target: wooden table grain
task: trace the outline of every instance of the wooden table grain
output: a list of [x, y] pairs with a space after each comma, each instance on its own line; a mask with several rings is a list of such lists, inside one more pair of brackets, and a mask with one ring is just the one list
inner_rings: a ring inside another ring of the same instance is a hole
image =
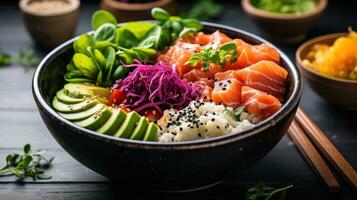
[[[54, 140], [42, 122], [35, 106], [31, 91], [31, 81], [34, 70], [24, 71], [20, 66], [12, 65], [12, 66], [0, 68], [0, 164], [3, 166], [5, 157], [8, 153], [20, 151], [25, 143], [30, 143], [36, 149], [48, 149], [55, 157], [52, 167], [46, 172], [54, 178], [48, 180], [34, 181], [28, 179], [23, 183], [18, 183], [14, 177], [0, 177], [0, 199], [24, 199], [31, 200], [54, 199], [76, 200], [87, 199], [140, 199], [152, 197], [163, 199], [180, 199], [196, 197], [211, 199], [244, 199], [245, 188], [261, 180], [268, 184], [279, 186], [293, 184], [294, 188], [288, 193], [288, 199], [357, 199], [347, 185], [339, 178], [342, 187], [340, 194], [330, 195], [325, 187], [304, 160], [290, 139], [286, 135], [275, 148], [263, 159], [246, 171], [238, 173], [227, 182], [210, 189], [191, 193], [179, 194], [159, 194], [142, 192], [137, 188], [130, 191], [122, 191], [104, 177], [97, 174], [79, 163], [67, 154]], [[357, 119], [355, 111], [344, 110], [329, 104], [314, 93], [306, 84], [301, 104], [304, 109], [328, 136], [350, 162], [357, 169]], [[35, 49], [37, 55], [43, 57], [47, 52], [36, 48], [30, 38], [23, 25], [20, 13], [16, 5], [0, 5], [0, 49], [16, 55], [20, 48]], [[334, 1], [329, 7], [323, 18], [313, 29], [308, 36], [308, 38], [323, 34], [346, 31], [349, 25], [357, 29], [357, 16], [353, 6], [346, 6], [343, 1], [338, 3]], [[218, 22], [247, 30], [256, 34], [262, 35], [250, 20], [243, 13], [238, 2], [225, 3], [226, 8]], [[77, 34], [90, 30], [90, 14], [97, 8], [97, 4], [82, 3], [80, 23], [77, 29]], [[297, 45], [277, 45], [293, 60]], [[182, 7], [188, 7], [184, 3]]]

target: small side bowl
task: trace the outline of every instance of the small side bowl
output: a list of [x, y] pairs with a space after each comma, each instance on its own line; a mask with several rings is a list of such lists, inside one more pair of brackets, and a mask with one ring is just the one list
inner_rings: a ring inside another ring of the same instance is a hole
[[68, 4], [68, 8], [67, 8], [62, 11], [56, 11], [52, 13], [42, 13], [34, 11], [29, 8], [29, 4], [35, 2], [32, 0], [19, 0], [19, 6], [22, 12], [23, 17], [26, 27], [36, 44], [40, 47], [50, 49], [55, 47], [67, 40], [74, 34], [78, 20], [79, 15], [80, 0], [67, 0]]
[[151, 9], [155, 7], [159, 7], [164, 9], [168, 11], [171, 15], [175, 15], [176, 13], [176, 1], [174, 0], [157, 0], [152, 2], [144, 3], [130, 3], [122, 2], [114, 0], [102, 0], [100, 5], [101, 9], [107, 10], [114, 14], [118, 20], [119, 22], [123, 22], [140, 20], [144, 20], [151, 19], [151, 12], [150, 14]]
[[251, 17], [258, 27], [262, 29], [267, 38], [282, 43], [295, 43], [301, 41], [305, 38], [307, 32], [318, 20], [327, 6], [329, 0], [316, 0], [316, 8], [312, 11], [301, 13], [286, 14], [278, 13], [273, 13], [262, 10], [257, 8], [251, 4], [251, 0], [242, 0], [241, 3], [243, 9], [247, 15]]
[[335, 33], [317, 37], [306, 42], [301, 45], [296, 52], [296, 62], [304, 79], [315, 92], [320, 96], [330, 102], [339, 106], [349, 109], [357, 109], [357, 81], [338, 78], [333, 77], [320, 74], [312, 69], [308, 67], [303, 65], [303, 61], [306, 56], [315, 44], [325, 44], [332, 45], [337, 38], [347, 35], [347, 33]]

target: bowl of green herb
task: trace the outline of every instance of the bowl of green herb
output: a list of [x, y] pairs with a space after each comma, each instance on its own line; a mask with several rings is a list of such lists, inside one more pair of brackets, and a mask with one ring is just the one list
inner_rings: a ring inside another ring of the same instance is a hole
[[309, 30], [319, 19], [328, 4], [328, 0], [242, 0], [242, 7], [246, 14], [252, 18], [252, 19], [263, 32], [267, 38], [283, 43], [293, 43], [298, 42], [304, 39], [306, 34]]

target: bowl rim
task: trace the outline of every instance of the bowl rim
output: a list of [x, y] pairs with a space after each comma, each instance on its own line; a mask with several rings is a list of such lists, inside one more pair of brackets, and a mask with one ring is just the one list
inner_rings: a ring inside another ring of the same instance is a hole
[[[79, 134], [116, 145], [123, 146], [130, 148], [145, 149], [170, 150], [187, 150], [211, 147], [222, 145], [247, 138], [256, 134], [262, 133], [267, 129], [275, 126], [277, 122], [281, 120], [292, 111], [299, 102], [302, 94], [302, 85], [301, 76], [299, 70], [283, 52], [271, 43], [253, 34], [243, 30], [224, 25], [207, 22], [203, 22], [204, 27], [213, 28], [218, 30], [229, 31], [239, 33], [253, 40], [270, 45], [278, 51], [282, 60], [286, 63], [290, 70], [293, 78], [294, 84], [291, 95], [283, 105], [279, 111], [267, 119], [257, 124], [252, 127], [238, 133], [233, 133], [221, 136], [210, 138], [190, 141], [172, 142], [165, 143], [161, 142], [131, 140], [123, 138], [118, 138], [99, 133], [85, 128], [80, 127], [69, 121], [61, 117], [51, 106], [47, 104], [40, 90], [39, 83], [39, 77], [45, 65], [49, 62], [54, 59], [54, 57], [66, 50], [66, 47], [72, 47], [72, 44], [79, 36], [70, 39], [54, 49], [41, 61], [34, 74], [32, 82], [32, 90], [35, 101], [39, 110], [48, 117], [52, 119], [62, 126], [64, 126], [77, 134]], [[121, 23], [117, 26], [121, 26], [126, 23]], [[86, 33], [92, 33], [92, 31]]]
[[306, 41], [298, 47], [298, 48], [295, 53], [295, 59], [298, 66], [312, 74], [319, 77], [333, 81], [346, 84], [357, 84], [357, 80], [353, 80], [340, 78], [326, 75], [319, 73], [316, 71], [308, 67], [303, 64], [303, 59], [301, 55], [302, 53], [305, 49], [310, 47], [315, 44], [320, 43], [324, 40], [330, 39], [334, 39], [334, 41], [340, 37], [345, 36], [349, 33], [343, 32], [339, 32], [341, 33], [335, 33], [327, 34], [319, 36], [316, 37]]
[[317, 3], [316, 8], [310, 11], [301, 13], [293, 13], [289, 14], [283, 13], [274, 13], [263, 10], [257, 8], [251, 4], [251, 0], [242, 0], [241, 3], [242, 7], [246, 12], [259, 17], [266, 18], [281, 20], [290, 20], [307, 18], [318, 15], [323, 12], [326, 8], [328, 3], [328, 0], [314, 0], [318, 2]]

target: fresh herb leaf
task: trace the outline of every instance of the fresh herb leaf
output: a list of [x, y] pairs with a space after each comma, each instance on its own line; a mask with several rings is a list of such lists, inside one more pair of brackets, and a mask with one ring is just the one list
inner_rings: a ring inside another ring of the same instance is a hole
[[7, 66], [11, 64], [12, 62], [12, 58], [10, 54], [6, 53], [4, 53], [0, 51], [0, 67], [3, 66]]
[[232, 112], [232, 111], [226, 108], [225, 108], [224, 112], [229, 113], [227, 114], [234, 118], [238, 121], [240, 121], [240, 119], [241, 115], [244, 110], [244, 106], [241, 106], [239, 107]]
[[168, 20], [170, 16], [167, 11], [161, 8], [156, 7], [151, 10], [151, 14], [154, 19], [162, 21], [164, 20]]
[[206, 47], [202, 49], [202, 51], [198, 53], [194, 53], [190, 58], [185, 64], [194, 67], [196, 67], [198, 63], [202, 63], [202, 69], [205, 70], [209, 70], [210, 64], [214, 64], [219, 65], [223, 68], [227, 62], [233, 63], [237, 60], [238, 56], [238, 54], [236, 50], [236, 44], [232, 42], [228, 42], [224, 44], [217, 50], [216, 50], [211, 47]]
[[151, 16], [158, 21], [152, 22], [131, 22], [117, 28], [115, 17], [109, 12], [100, 10], [94, 13], [92, 17], [92, 24], [94, 31], [94, 35], [84, 34], [75, 41], [73, 46], [75, 53], [67, 67], [67, 71], [64, 78], [67, 82], [73, 82], [77, 83], [84, 82], [89, 82], [101, 86], [109, 86], [119, 77], [126, 75], [129, 71], [120, 64], [132, 64], [136, 59], [142, 62], [153, 62], [154, 57], [158, 50], [163, 50], [172, 44], [177, 37], [192, 33], [199, 31], [203, 27], [200, 21], [193, 19], [183, 19], [177, 16], [171, 16], [164, 10], [160, 8], [153, 8]]
[[106, 24], [102, 24], [95, 32], [93, 37], [95, 41], [105, 41], [114, 42], [116, 37], [116, 26], [112, 24], [108, 23], [104, 23]]
[[234, 112], [234, 115], [239, 122], [240, 120], [241, 115], [244, 110], [244, 106], [242, 106], [238, 107]]
[[37, 67], [37, 66], [39, 63], [39, 59], [34, 55], [33, 51], [29, 50], [20, 49], [20, 50], [16, 59], [16, 62], [26, 70]]
[[13, 175], [17, 177], [21, 181], [28, 177], [32, 177], [34, 180], [39, 179], [49, 179], [52, 177], [44, 175], [44, 169], [48, 168], [52, 161], [53, 161], [54, 157], [48, 154], [47, 151], [42, 150], [33, 152], [32, 153], [30, 144], [26, 144], [23, 149], [23, 153], [22, 155], [14, 153], [7, 155], [6, 160], [6, 165], [0, 169], [0, 177], [3, 176]]
[[184, 14], [184, 16], [201, 20], [206, 20], [218, 17], [222, 12], [223, 11], [223, 7], [222, 5], [217, 3], [213, 0], [200, 0], [196, 2], [187, 13], [188, 14]]
[[280, 188], [276, 188], [269, 186], [265, 184], [261, 181], [260, 180], [257, 184], [251, 187], [247, 190], [245, 195], [247, 200], [268, 200], [277, 195], [280, 194], [280, 198], [278, 199], [282, 200], [286, 199], [286, 194], [287, 190], [293, 187], [293, 185], [291, 185], [284, 187]]
[[107, 23], [111, 24], [115, 26], [117, 25], [117, 21], [115, 17], [109, 12], [104, 10], [97, 10], [92, 16], [92, 28], [95, 30], [99, 28], [102, 25], [106, 23]]

